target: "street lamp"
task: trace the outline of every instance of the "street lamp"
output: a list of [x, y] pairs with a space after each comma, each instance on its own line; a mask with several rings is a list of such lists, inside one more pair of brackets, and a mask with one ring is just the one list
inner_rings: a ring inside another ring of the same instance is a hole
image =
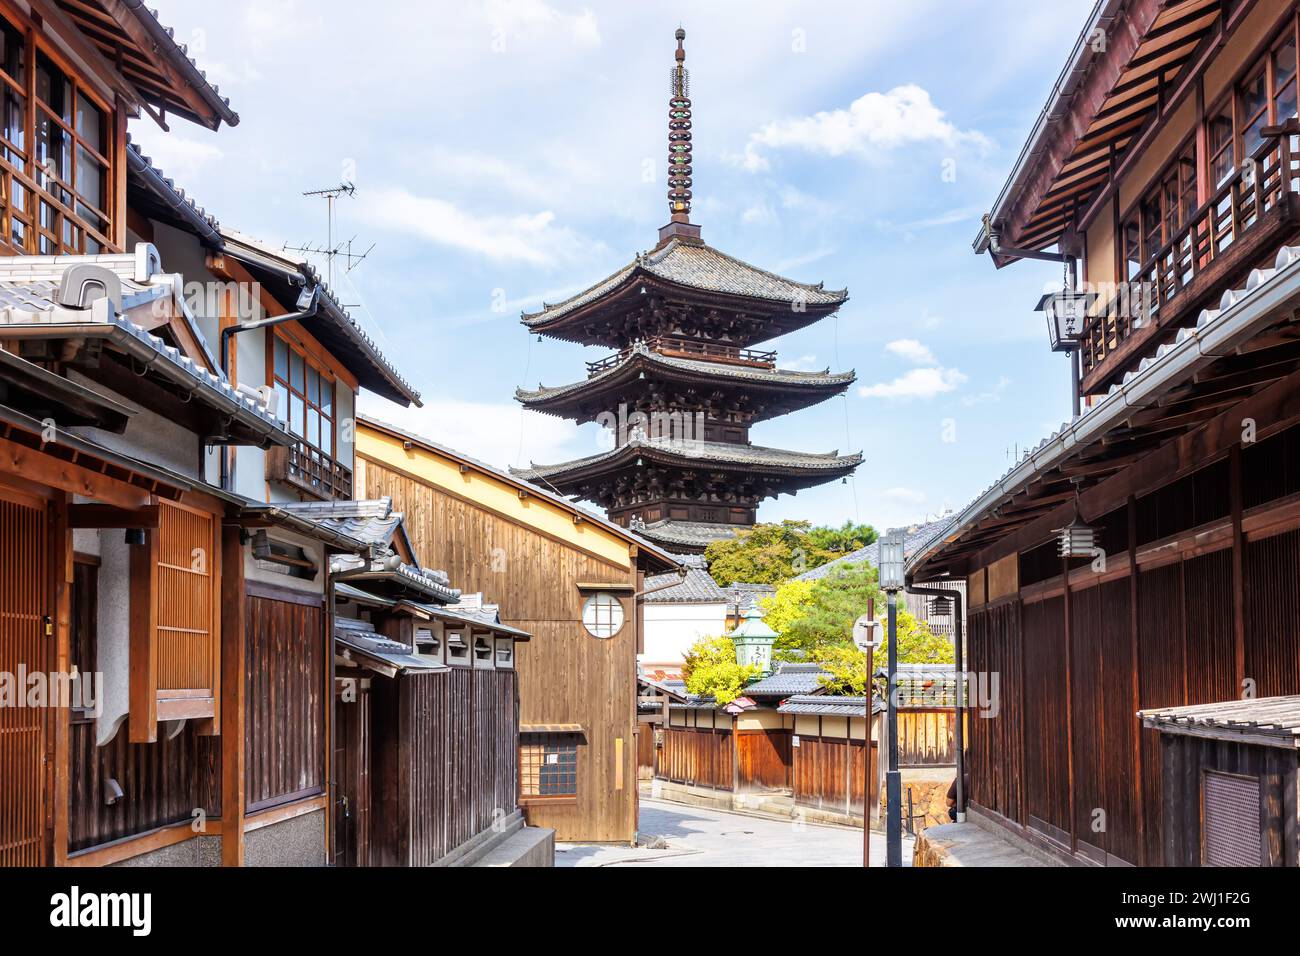
[[880, 539], [878, 560], [880, 584], [887, 594], [888, 660], [888, 680], [886, 701], [887, 713], [888, 761], [886, 779], [886, 867], [902, 867], [901, 776], [899, 769], [897, 710], [895, 696], [898, 665], [897, 658], [897, 595], [905, 585], [905, 536], [903, 531], [891, 531]]
[[1071, 352], [1072, 378], [1072, 401], [1074, 417], [1078, 417], [1080, 413], [1079, 381], [1080, 377], [1079, 350], [1081, 346], [1085, 323], [1090, 309], [1097, 298], [1096, 294], [1078, 292], [1069, 287], [1058, 292], [1048, 293], [1041, 298], [1034, 311], [1045, 312], [1052, 352]]
[[874, 701], [873, 684], [873, 668], [874, 650], [880, 643], [881, 623], [875, 619], [874, 599], [869, 599], [867, 612], [855, 621], [852, 632], [854, 644], [865, 656], [865, 668], [867, 677], [864, 688], [865, 706], [864, 739], [863, 862], [863, 867], [870, 867], [870, 831], [872, 799], [871, 721]]

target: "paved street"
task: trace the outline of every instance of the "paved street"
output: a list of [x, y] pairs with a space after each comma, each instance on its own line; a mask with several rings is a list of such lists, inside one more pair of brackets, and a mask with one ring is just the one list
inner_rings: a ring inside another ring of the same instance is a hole
[[[657, 849], [564, 844], [557, 845], [556, 865], [562, 867], [589, 866], [761, 867], [766, 866], [861, 866], [861, 831], [848, 828], [795, 823], [791, 821], [686, 806], [642, 797], [640, 807], [640, 829], [643, 843], [661, 835], [667, 843], [666, 849]], [[883, 865], [885, 854], [884, 836], [872, 833], [872, 864]], [[905, 839], [904, 862], [910, 866], [912, 842]]]

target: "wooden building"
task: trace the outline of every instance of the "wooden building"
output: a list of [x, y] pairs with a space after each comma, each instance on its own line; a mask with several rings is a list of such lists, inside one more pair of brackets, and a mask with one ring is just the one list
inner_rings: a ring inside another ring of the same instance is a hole
[[609, 357], [588, 364], [588, 378], [567, 385], [516, 391], [523, 406], [580, 422], [596, 421], [611, 431], [611, 450], [579, 460], [524, 469], [517, 475], [596, 503], [616, 522], [677, 553], [702, 553], [708, 543], [754, 525], [760, 501], [848, 476], [862, 460], [861, 454], [807, 453], [756, 446], [749, 435], [754, 425], [842, 394], [854, 380], [854, 374], [778, 369], [775, 352], [755, 349], [756, 345], [832, 315], [847, 299], [847, 291], [793, 281], [752, 266], [703, 243], [700, 225], [691, 223], [691, 104], [683, 43], [685, 31], [679, 28], [668, 110], [669, 223], [660, 229], [656, 246], [587, 290], [521, 318], [529, 333], [615, 350]]
[[545, 489], [397, 428], [362, 418], [357, 429], [357, 485], [370, 497], [390, 497], [403, 512], [412, 543], [424, 561], [445, 570], [460, 587], [493, 595], [504, 623], [533, 635], [516, 660], [520, 697], [520, 800], [530, 824], [555, 829], [558, 841], [631, 842], [637, 827], [637, 654], [641, 646], [643, 576], [674, 570], [675, 560], [655, 545]]
[[1160, 733], [1164, 813], [1162, 838], [1165, 863], [1177, 866], [1300, 866], [1300, 806], [1297, 798], [1300, 793], [1300, 697], [1292, 696], [1156, 709], [1141, 712], [1143, 726]]
[[[956, 515], [947, 530], [908, 562], [912, 582], [967, 581], [969, 669], [987, 684], [970, 703], [970, 809], [1074, 863], [1152, 865], [1215, 862], [1195, 831], [1187, 800], [1204, 791], [1214, 765], [1193, 759], [1197, 742], [1162, 743], [1162, 728], [1144, 727], [1136, 715], [1209, 704], [1230, 712], [1234, 701], [1300, 693], [1300, 649], [1296, 619], [1300, 573], [1300, 337], [1295, 319], [1300, 302], [1296, 91], [1297, 3], [1241, 0], [1110, 0], [1098, 4], [1026, 149], [974, 246], [1001, 266], [1034, 254], [1082, 261], [1083, 292], [1093, 293], [1079, 339], [1081, 411]], [[1165, 758], [1181, 746], [1183, 783], [1175, 789]]]

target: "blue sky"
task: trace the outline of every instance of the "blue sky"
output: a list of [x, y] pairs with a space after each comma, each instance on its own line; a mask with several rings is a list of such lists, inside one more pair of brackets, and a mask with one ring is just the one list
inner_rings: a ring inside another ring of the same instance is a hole
[[694, 216], [709, 244], [762, 267], [851, 292], [838, 317], [772, 342], [784, 365], [857, 370], [858, 383], [846, 396], [755, 428], [756, 443], [809, 451], [864, 450], [867, 459], [854, 479], [766, 502], [759, 516], [898, 525], [961, 506], [1009, 466], [1014, 448], [1034, 444], [1068, 417], [1068, 360], [1050, 352], [1036, 299], [1060, 274], [1051, 264], [1023, 263], [999, 272], [969, 249], [981, 215], [994, 201], [1090, 9], [1093, 0], [963, 0], [657, 3], [534, 0], [438, 3], [379, 0], [364, 7], [342, 2], [157, 0], [160, 15], [231, 99], [242, 123], [213, 134], [178, 120], [166, 134], [144, 118], [131, 126], [136, 141], [222, 223], [273, 243], [324, 244], [326, 205], [299, 193], [352, 179], [357, 195], [339, 201], [337, 234], [373, 251], [363, 264], [335, 281], [336, 290], [425, 399], [425, 409], [408, 411], [374, 398], [362, 408], [498, 465], [558, 461], [599, 451], [598, 429], [519, 411], [513, 388], [576, 381], [601, 351], [529, 337], [518, 314], [583, 289], [652, 246], [667, 215], [665, 171], [668, 78], [679, 20], [686, 29], [694, 115]]

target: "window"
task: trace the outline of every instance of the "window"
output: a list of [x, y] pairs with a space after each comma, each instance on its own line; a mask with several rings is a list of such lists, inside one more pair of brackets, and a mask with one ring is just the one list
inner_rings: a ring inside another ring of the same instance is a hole
[[416, 652], [421, 655], [441, 659], [441, 642], [437, 636], [430, 628], [417, 628], [415, 634], [415, 642]]
[[493, 649], [491, 641], [485, 636], [479, 635], [474, 638], [473, 647], [474, 667], [491, 669], [493, 665]]
[[512, 639], [506, 638], [498, 638], [496, 641], [496, 665], [500, 668], [511, 668], [513, 665], [513, 657], [514, 643]]
[[111, 110], [92, 96], [31, 31], [0, 18], [0, 248], [16, 253], [55, 254], [94, 254], [114, 248], [114, 140]]
[[446, 638], [448, 659], [448, 663], [459, 664], [463, 665], [469, 663], [469, 645], [463, 632], [452, 631], [447, 633]]
[[621, 602], [611, 594], [599, 593], [589, 597], [584, 604], [582, 618], [584, 626], [591, 635], [603, 639], [611, 637], [620, 631], [624, 622], [624, 612]]
[[521, 799], [575, 799], [577, 794], [577, 735], [567, 733], [530, 733], [522, 735], [519, 766]]
[[1197, 206], [1197, 186], [1194, 142], [1189, 140], [1180, 150], [1177, 156], [1160, 174], [1153, 185], [1126, 219], [1121, 228], [1121, 243], [1122, 273], [1127, 280], [1136, 279], [1144, 266], [1188, 223]]
[[275, 334], [272, 376], [281, 416], [288, 423], [290, 431], [299, 437], [312, 449], [328, 457], [334, 457], [335, 435], [334, 376], [313, 361], [298, 344], [289, 340], [285, 333], [278, 329]]
[[268, 339], [267, 378], [275, 390], [278, 415], [298, 439], [298, 443], [288, 449], [274, 449], [267, 458], [267, 478], [284, 481], [321, 498], [346, 500], [352, 498], [352, 475], [349, 467], [339, 461], [337, 434], [339, 384], [336, 376], [313, 346], [301, 342], [285, 329], [277, 327]]

